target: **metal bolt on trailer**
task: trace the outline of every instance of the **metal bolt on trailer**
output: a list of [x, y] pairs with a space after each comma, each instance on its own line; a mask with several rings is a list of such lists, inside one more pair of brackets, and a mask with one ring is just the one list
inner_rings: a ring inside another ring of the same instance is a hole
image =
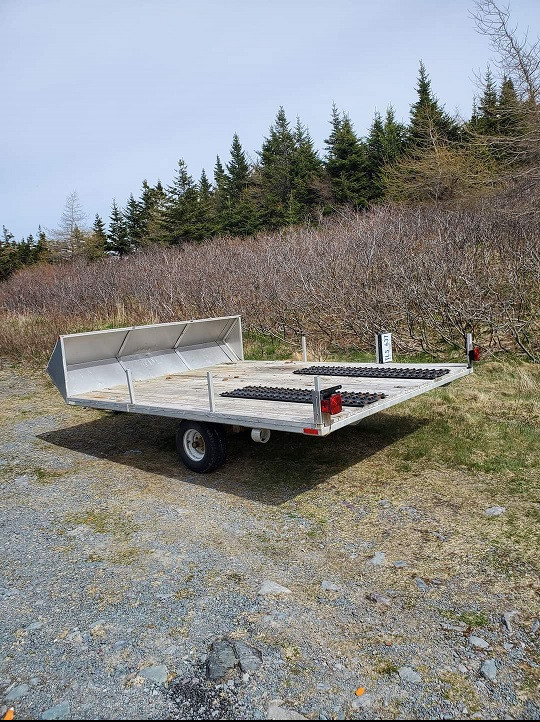
[[97, 331], [60, 336], [50, 358], [48, 372], [67, 404], [107, 410], [172, 417], [181, 420], [177, 434], [177, 448], [182, 461], [192, 470], [203, 473], [215, 470], [225, 461], [227, 450], [226, 426], [249, 427], [253, 441], [267, 443], [273, 430], [325, 437], [345, 426], [358, 424], [366, 417], [472, 373], [478, 354], [468, 336], [466, 345], [467, 363], [409, 365], [392, 362], [390, 333], [378, 345], [377, 363], [312, 363], [309, 367], [306, 338], [302, 337], [302, 361], [245, 361], [244, 356], [240, 315]]

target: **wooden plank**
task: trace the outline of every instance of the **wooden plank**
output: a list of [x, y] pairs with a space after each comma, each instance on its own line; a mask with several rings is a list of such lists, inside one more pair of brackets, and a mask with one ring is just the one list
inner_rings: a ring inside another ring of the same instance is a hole
[[[300, 362], [263, 362], [255, 361], [225, 364], [134, 382], [136, 404], [130, 405], [127, 386], [119, 386], [79, 395], [73, 399], [77, 403], [104, 408], [106, 404], [125, 405], [134, 411], [146, 409], [143, 413], [161, 413], [172, 416], [181, 411], [210, 418], [212, 414], [208, 409], [208, 389], [206, 373], [210, 370], [213, 376], [216, 398], [216, 415], [234, 419], [242, 419], [248, 424], [260, 425], [262, 421], [283, 426], [287, 424], [313, 426], [312, 405], [277, 402], [249, 399], [225, 398], [219, 396], [220, 392], [248, 385], [279, 386], [291, 388], [313, 389], [313, 377], [292, 375], [292, 369], [304, 365]], [[438, 368], [449, 368], [450, 373], [435, 381], [407, 379], [376, 379], [360, 377], [321, 377], [323, 387], [342, 383], [344, 390], [379, 392], [385, 393], [388, 398], [362, 409], [345, 407], [343, 412], [332, 419], [333, 429], [349, 423], [417, 394], [450, 382], [468, 371], [465, 365], [436, 364], [431, 366]], [[374, 364], [354, 364], [358, 366], [370, 367]], [[396, 367], [409, 365], [392, 364]]]

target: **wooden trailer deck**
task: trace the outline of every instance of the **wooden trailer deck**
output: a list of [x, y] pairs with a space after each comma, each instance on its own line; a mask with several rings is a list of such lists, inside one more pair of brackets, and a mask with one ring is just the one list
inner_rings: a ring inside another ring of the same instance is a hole
[[[312, 404], [237, 398], [223, 398], [220, 394], [250, 385], [310, 390], [314, 388], [314, 376], [293, 374], [293, 370], [314, 366], [322, 366], [329, 362], [277, 361], [242, 361], [224, 363], [133, 381], [133, 404], [126, 383], [70, 395], [66, 399], [70, 404], [121, 411], [169, 416], [178, 418], [276, 430], [327, 435], [343, 426], [355, 423], [372, 414], [472, 373], [466, 364], [385, 364], [384, 368], [448, 369], [448, 373], [434, 380], [416, 379], [390, 379], [320, 375], [322, 388], [342, 384], [342, 391], [383, 393], [386, 397], [362, 408], [344, 407], [342, 412], [328, 418], [328, 423], [321, 426], [315, 423]], [[207, 372], [211, 372], [214, 386], [215, 410], [210, 411], [207, 378]], [[332, 366], [381, 369], [380, 365], [364, 363], [338, 363], [331, 361]]]

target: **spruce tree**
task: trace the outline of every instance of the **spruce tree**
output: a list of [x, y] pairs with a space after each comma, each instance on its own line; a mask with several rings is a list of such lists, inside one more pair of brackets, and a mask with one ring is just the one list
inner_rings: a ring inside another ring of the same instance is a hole
[[47, 238], [45, 233], [39, 225], [38, 230], [37, 242], [34, 251], [34, 257], [36, 263], [46, 263], [51, 262], [52, 258]]
[[181, 158], [178, 163], [178, 167], [172, 184], [167, 187], [163, 219], [163, 228], [165, 240], [172, 245], [176, 245], [193, 240], [197, 237], [198, 210], [198, 191], [192, 177], [188, 172], [186, 164]]
[[331, 124], [332, 128], [330, 135], [326, 141], [326, 168], [330, 179], [333, 199], [336, 204], [350, 204], [357, 208], [364, 208], [370, 195], [370, 188], [365, 147], [356, 134], [349, 118], [346, 114], [340, 115], [334, 103], [332, 110]]
[[221, 212], [221, 220], [222, 230], [233, 235], [247, 235], [254, 232], [257, 226], [257, 214], [252, 192], [252, 180], [250, 164], [241, 145], [238, 135], [235, 133], [231, 144], [230, 159], [221, 182], [221, 189], [217, 191], [224, 193]]
[[218, 154], [214, 168], [214, 185], [213, 200], [215, 216], [215, 227], [216, 233], [222, 233], [226, 232], [227, 219], [228, 199], [227, 175]]
[[292, 172], [293, 180], [293, 189], [291, 199], [292, 203], [290, 207], [289, 217], [289, 223], [297, 223], [310, 218], [323, 201], [324, 171], [324, 166], [314, 146], [308, 128], [301, 123], [300, 118], [297, 118], [294, 134], [295, 147], [294, 151]]
[[433, 95], [430, 80], [423, 62], [421, 61], [416, 91], [419, 99], [411, 106], [411, 117], [408, 132], [408, 146], [418, 148], [428, 148], [439, 142], [454, 141], [459, 139], [459, 128], [455, 122], [444, 110], [439, 104], [437, 98]]
[[384, 130], [384, 125], [380, 114], [376, 112], [373, 122], [370, 128], [366, 142], [366, 171], [370, 186], [368, 191], [370, 200], [378, 198], [383, 194], [379, 177], [381, 169], [386, 162], [385, 153]]
[[166, 241], [163, 231], [164, 222], [163, 219], [165, 208], [166, 195], [162, 185], [159, 179], [155, 186], [150, 186], [146, 180], [143, 180], [140, 203], [141, 207], [141, 245], [145, 246], [153, 243]]
[[506, 76], [502, 80], [500, 92], [497, 105], [498, 117], [498, 130], [501, 135], [510, 137], [523, 135], [526, 131], [526, 126], [524, 109], [517, 95], [512, 79]]
[[13, 234], [4, 226], [2, 226], [2, 236], [0, 239], [0, 281], [6, 280], [17, 268], [18, 260]]
[[108, 245], [107, 240], [107, 236], [104, 223], [99, 214], [96, 214], [91, 232], [87, 237], [84, 249], [84, 254], [88, 261], [93, 261], [97, 260], [105, 255]]
[[290, 205], [293, 193], [293, 170], [295, 147], [295, 139], [283, 107], [279, 108], [274, 124], [270, 127], [269, 135], [264, 141], [259, 156], [261, 220], [267, 228], [277, 228], [286, 224], [290, 219]]
[[393, 106], [387, 107], [383, 130], [384, 157], [385, 163], [392, 163], [404, 152], [407, 132], [406, 126], [396, 120]]
[[194, 233], [195, 240], [203, 240], [209, 238], [215, 234], [216, 230], [216, 225], [214, 201], [212, 193], [212, 187], [207, 177], [205, 170], [203, 168], [197, 188], [198, 196], [198, 210]]
[[107, 238], [107, 250], [119, 255], [123, 256], [129, 253], [131, 249], [129, 242], [125, 223], [122, 212], [117, 205], [114, 198], [110, 217], [109, 230]]
[[499, 131], [498, 102], [497, 93], [491, 72], [488, 68], [484, 80], [484, 88], [482, 96], [477, 107], [473, 130], [483, 135], [496, 135]]
[[128, 202], [124, 211], [124, 217], [129, 245], [131, 249], [136, 249], [142, 245], [145, 232], [144, 216], [142, 203], [136, 200], [131, 193]]

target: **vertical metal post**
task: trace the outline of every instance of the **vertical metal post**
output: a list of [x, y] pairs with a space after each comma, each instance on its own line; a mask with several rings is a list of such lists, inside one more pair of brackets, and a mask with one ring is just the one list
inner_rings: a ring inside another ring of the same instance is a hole
[[135, 404], [135, 394], [132, 376], [132, 373], [130, 369], [125, 369], [126, 376], [129, 395], [131, 404]]
[[321, 409], [321, 380], [319, 376], [314, 376], [314, 389], [312, 393], [313, 407], [314, 420], [315, 424], [320, 425], [323, 423], [323, 417]]
[[471, 359], [471, 352], [473, 348], [473, 342], [472, 333], [467, 333], [466, 336], [466, 345], [465, 343], [466, 348], [467, 362], [468, 368], [472, 368], [473, 364], [473, 362]]
[[207, 371], [208, 399], [209, 397], [209, 408], [211, 412], [215, 412], [215, 403], [214, 390], [212, 373]]
[[304, 362], [307, 362], [307, 349], [306, 336], [302, 335], [302, 357]]

